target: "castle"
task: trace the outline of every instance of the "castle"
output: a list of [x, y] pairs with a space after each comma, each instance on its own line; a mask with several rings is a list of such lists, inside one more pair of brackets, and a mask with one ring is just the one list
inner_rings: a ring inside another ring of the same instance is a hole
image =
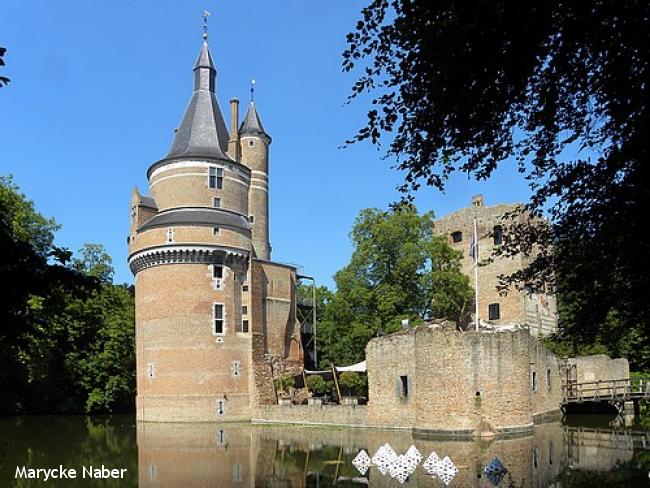
[[216, 95], [217, 72], [208, 46], [206, 34], [194, 67], [194, 90], [168, 154], [148, 168], [149, 196], [142, 195], [136, 188], [132, 194], [128, 261], [135, 278], [136, 323], [137, 419], [175, 421], [250, 420], [257, 404], [275, 402], [272, 380], [274, 368], [288, 371], [303, 366], [303, 357], [295, 301], [296, 268], [272, 261], [269, 237], [269, 147], [271, 142], [252, 99], [240, 125], [238, 99], [230, 100], [230, 132], [226, 126]]
[[[558, 409], [560, 364], [524, 330], [482, 335], [424, 326], [404, 334], [373, 339], [366, 350], [370, 393], [368, 407], [343, 405], [324, 409], [293, 404], [289, 410], [278, 404], [273, 379], [285, 375], [302, 375], [304, 359], [296, 296], [297, 268], [272, 261], [269, 237], [269, 147], [271, 142], [252, 99], [240, 125], [238, 100], [230, 100], [230, 131], [226, 126], [216, 95], [216, 69], [206, 40], [194, 65], [194, 90], [168, 154], [148, 168], [149, 197], [135, 189], [131, 199], [131, 217], [128, 241], [130, 267], [135, 276], [137, 397], [136, 418], [141, 421], [229, 421], [326, 423], [473, 433], [484, 431], [531, 427], [533, 416]], [[517, 291], [504, 298], [495, 294], [496, 275], [522, 267], [523, 261], [502, 258], [482, 273], [479, 317], [498, 325], [510, 322], [531, 323], [530, 312], [543, 298]], [[475, 216], [478, 221], [482, 254], [506, 207], [484, 207], [481, 199], [438, 222], [436, 231], [449, 235], [452, 245], [461, 250]], [[466, 386], [449, 405], [464, 413], [454, 420], [431, 412], [426, 403], [436, 396], [452, 399], [459, 383]], [[554, 315], [554, 303], [547, 313], [534, 308], [539, 336], [556, 327], [545, 318]], [[548, 381], [543, 395], [529, 385], [531, 375], [535, 379], [537, 367]], [[518, 408], [503, 399], [512, 397], [511, 385], [517, 386]], [[440, 356], [438, 344], [447, 344], [448, 356]], [[466, 255], [463, 270], [470, 274], [472, 263]], [[501, 379], [508, 366], [513, 374]], [[471, 365], [460, 361], [472, 356]]]

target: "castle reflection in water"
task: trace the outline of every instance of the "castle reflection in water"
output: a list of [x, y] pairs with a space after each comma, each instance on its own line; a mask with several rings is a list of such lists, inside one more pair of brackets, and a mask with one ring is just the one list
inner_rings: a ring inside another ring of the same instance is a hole
[[[372, 467], [363, 477], [351, 463], [361, 448], [371, 454], [387, 441], [397, 453], [403, 453], [413, 444], [425, 457], [432, 451], [451, 458], [459, 470], [449, 486], [465, 487], [476, 486], [527, 487], [578, 486], [559, 482], [571, 471], [589, 471], [596, 475], [628, 464], [633, 460], [634, 452], [650, 447], [650, 434], [563, 426], [558, 423], [536, 425], [533, 435], [514, 438], [475, 440], [421, 439], [401, 431], [341, 429], [277, 426], [252, 426], [248, 424], [195, 424], [137, 423], [137, 449], [140, 487], [279, 487], [288, 488], [336, 486], [364, 486], [379, 487], [402, 486], [433, 487], [444, 486], [439, 479], [431, 478], [420, 465], [403, 485]], [[485, 475], [483, 468], [496, 456], [508, 470], [505, 477], [497, 481]]]

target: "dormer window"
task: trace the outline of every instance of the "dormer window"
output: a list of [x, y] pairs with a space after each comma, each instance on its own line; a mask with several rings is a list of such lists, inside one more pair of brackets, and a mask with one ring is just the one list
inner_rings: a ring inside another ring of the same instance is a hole
[[456, 244], [462, 242], [463, 238], [463, 235], [461, 231], [456, 231], [451, 234], [451, 239], [452, 243]]

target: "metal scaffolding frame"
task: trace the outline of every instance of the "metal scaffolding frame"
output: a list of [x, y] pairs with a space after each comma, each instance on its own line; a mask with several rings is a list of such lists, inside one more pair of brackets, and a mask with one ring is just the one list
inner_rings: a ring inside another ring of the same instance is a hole
[[[311, 300], [298, 297], [296, 297], [296, 313], [297, 319], [300, 325], [301, 336], [301, 340], [305, 354], [305, 366], [316, 368], [318, 364], [317, 347], [317, 318], [316, 295], [316, 282], [314, 277], [305, 275], [296, 275], [297, 280], [296, 287], [303, 285], [304, 280], [311, 281], [312, 294]], [[308, 358], [314, 364], [307, 364]]]

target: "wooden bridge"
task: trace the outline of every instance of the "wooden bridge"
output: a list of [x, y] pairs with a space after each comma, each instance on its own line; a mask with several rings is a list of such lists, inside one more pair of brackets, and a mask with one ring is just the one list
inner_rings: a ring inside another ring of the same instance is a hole
[[626, 379], [608, 380], [598, 380], [580, 383], [574, 382], [568, 382], [563, 384], [563, 408], [570, 404], [589, 402], [608, 402], [617, 407], [620, 412], [625, 402], [634, 402], [635, 404], [640, 400], [646, 400], [650, 399], [650, 380], [636, 379], [624, 378]]

